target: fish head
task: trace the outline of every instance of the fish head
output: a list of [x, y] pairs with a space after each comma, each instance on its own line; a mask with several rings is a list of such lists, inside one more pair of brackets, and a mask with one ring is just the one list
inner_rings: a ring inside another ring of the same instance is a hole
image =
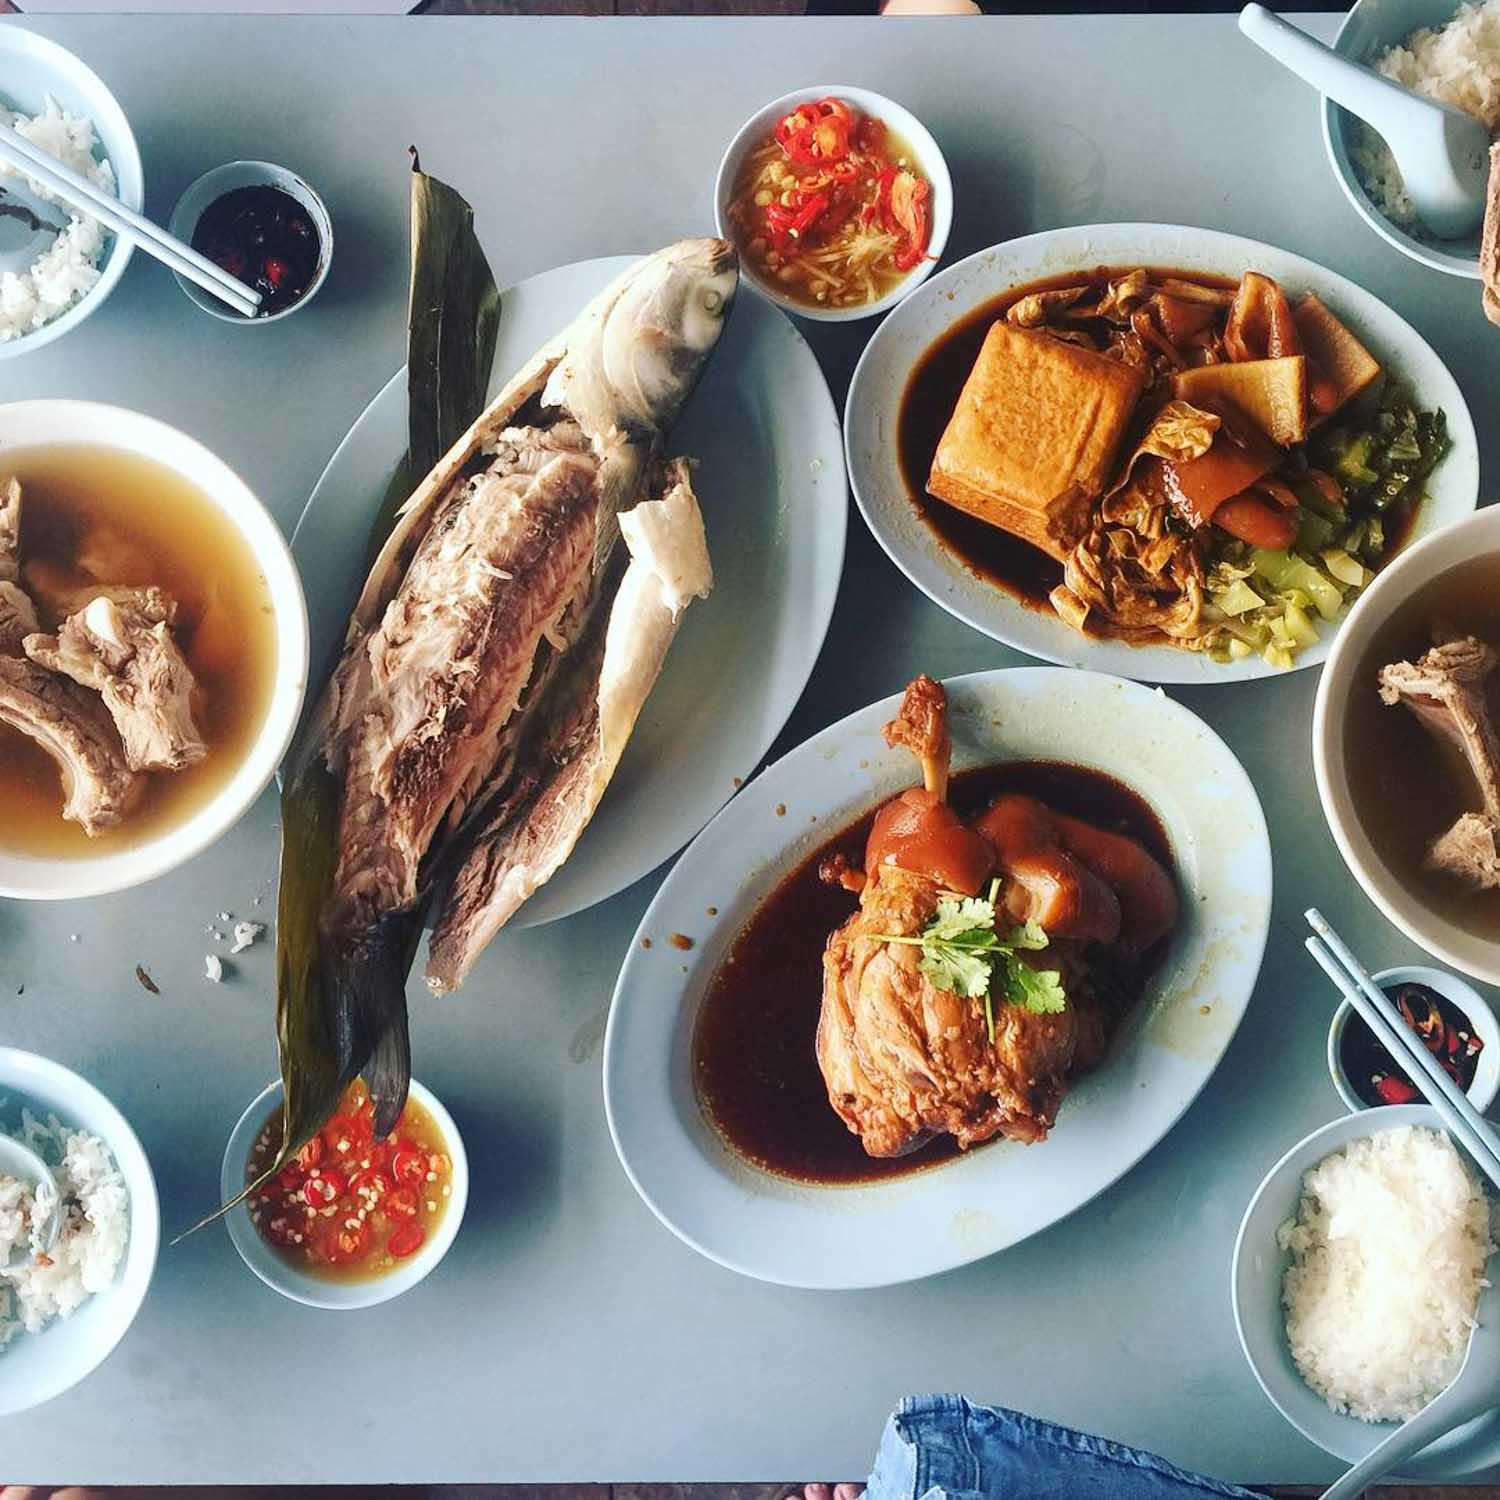
[[618, 426], [644, 429], [654, 435], [670, 427], [695, 384], [722, 331], [739, 282], [739, 260], [733, 245], [722, 239], [700, 238], [679, 241], [643, 259], [627, 276], [601, 330], [601, 372], [619, 413]]

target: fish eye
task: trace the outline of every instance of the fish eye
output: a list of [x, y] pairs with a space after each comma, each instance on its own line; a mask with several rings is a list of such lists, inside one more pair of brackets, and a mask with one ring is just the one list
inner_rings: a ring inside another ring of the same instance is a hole
[[708, 313], [717, 313], [723, 305], [724, 300], [722, 293], [715, 289], [711, 288], [706, 290], [703, 299], [703, 305]]

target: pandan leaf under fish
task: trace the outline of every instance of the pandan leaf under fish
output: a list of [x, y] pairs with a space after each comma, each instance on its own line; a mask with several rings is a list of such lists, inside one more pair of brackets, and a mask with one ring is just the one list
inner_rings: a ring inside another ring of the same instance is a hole
[[[397, 1073], [403, 1100], [408, 1076], [404, 983], [422, 933], [420, 910], [392, 921], [380, 956], [397, 994], [382, 992], [388, 1014], [370, 1014], [371, 1003], [331, 989], [320, 965], [319, 913], [332, 887], [337, 855], [339, 783], [317, 751], [316, 718], [310, 716], [285, 768], [276, 955], [278, 1049], [284, 1090], [282, 1151], [260, 1182], [274, 1174], [328, 1121], [346, 1085], [367, 1068]], [[484, 409], [498, 334], [500, 295], [474, 230], [472, 207], [452, 187], [423, 172], [413, 148], [410, 209], [411, 263], [408, 314], [408, 447], [372, 520], [368, 555], [375, 557], [395, 527], [398, 512], [413, 488], [412, 476], [426, 475]], [[208, 1224], [242, 1200], [253, 1184], [198, 1225]]]

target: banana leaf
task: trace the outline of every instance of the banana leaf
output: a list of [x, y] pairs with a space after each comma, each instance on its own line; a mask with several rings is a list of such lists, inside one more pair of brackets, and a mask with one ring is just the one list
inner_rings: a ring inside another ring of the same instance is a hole
[[[386, 992], [387, 1015], [359, 1015], [325, 975], [319, 960], [319, 914], [331, 890], [336, 866], [339, 784], [321, 757], [317, 715], [312, 715], [287, 763], [281, 801], [282, 836], [276, 936], [277, 1036], [284, 1093], [282, 1147], [276, 1162], [263, 1176], [192, 1229], [216, 1220], [277, 1171], [328, 1122], [346, 1086], [368, 1068], [385, 1070], [386, 1096], [404, 1099], [409, 1073], [403, 984], [423, 931], [420, 910], [401, 915], [382, 936], [395, 982]], [[453, 188], [423, 172], [413, 147], [410, 210], [411, 262], [408, 310], [408, 447], [371, 521], [368, 554], [372, 560], [393, 530], [401, 504], [481, 412], [485, 403], [498, 332], [500, 296], [474, 229], [472, 208]]]

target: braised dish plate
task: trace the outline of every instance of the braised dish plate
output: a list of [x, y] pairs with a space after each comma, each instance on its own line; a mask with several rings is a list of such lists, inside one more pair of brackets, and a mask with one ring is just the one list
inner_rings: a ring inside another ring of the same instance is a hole
[[[1011, 760], [1063, 762], [1112, 775], [1148, 804], [1166, 831], [1182, 899], [1182, 914], [1171, 947], [1098, 1068], [1073, 1084], [1048, 1139], [1032, 1147], [999, 1140], [921, 1171], [873, 1182], [816, 1186], [757, 1168], [727, 1145], [700, 1105], [694, 1074], [694, 1032], [710, 984], [741, 928], [784, 878], [825, 840], [917, 780], [910, 756], [887, 748], [881, 729], [897, 710], [899, 695], [870, 705], [804, 743], [741, 790], [681, 858], [647, 911], [617, 983], [604, 1050], [605, 1103], [614, 1144], [631, 1182], [665, 1225], [700, 1253], [742, 1274], [782, 1284], [831, 1289], [889, 1285], [950, 1269], [1015, 1245], [1093, 1199], [1161, 1140], [1211, 1076], [1248, 1006], [1266, 941], [1271, 905], [1271, 862], [1265, 823], [1254, 789], [1231, 751], [1198, 717], [1165, 696], [1114, 677], [1048, 667], [976, 673], [947, 682], [954, 771]], [[821, 974], [811, 972], [807, 1048], [812, 1051]]]
[[[1427, 496], [1405, 538], [1407, 545], [1474, 510], [1478, 493], [1478, 455], [1472, 419], [1456, 382], [1427, 342], [1397, 314], [1355, 284], [1303, 258], [1254, 241], [1205, 229], [1147, 224], [1118, 224], [1066, 228], [1017, 239], [981, 252], [934, 276], [891, 313], [869, 343], [852, 379], [845, 415], [845, 447], [851, 483], [864, 519], [894, 562], [935, 603], [994, 639], [1040, 658], [1147, 681], [1190, 684], [1232, 682], [1280, 672], [1257, 655], [1222, 663], [1195, 651], [1080, 634], [1044, 604], [1028, 603], [975, 571], [928, 525], [911, 496], [898, 451], [898, 421], [909, 382], [928, 351], [966, 317], [1015, 288], [1100, 267], [1141, 267], [1238, 279], [1245, 271], [1262, 271], [1293, 293], [1316, 293], [1423, 409], [1441, 408], [1446, 417], [1450, 448], [1427, 482]], [[1335, 620], [1294, 658], [1298, 668], [1324, 660], [1338, 625]]]
[[[744, 285], [714, 358], [673, 432], [670, 451], [693, 454], [715, 579], [713, 594], [690, 610], [607, 794], [567, 865], [529, 900], [511, 926], [527, 927], [568, 916], [615, 894], [670, 856], [700, 829], [765, 753], [803, 690], [829, 624], [842, 566], [847, 514], [836, 410], [812, 352], [785, 314]], [[309, 501], [291, 543], [309, 600], [314, 682], [322, 683], [365, 575], [365, 537], [407, 439], [404, 369], [375, 396], [332, 457]], [[503, 292], [494, 389], [636, 257], [605, 257], [545, 271]], [[727, 670], [754, 641], [756, 671]]]

